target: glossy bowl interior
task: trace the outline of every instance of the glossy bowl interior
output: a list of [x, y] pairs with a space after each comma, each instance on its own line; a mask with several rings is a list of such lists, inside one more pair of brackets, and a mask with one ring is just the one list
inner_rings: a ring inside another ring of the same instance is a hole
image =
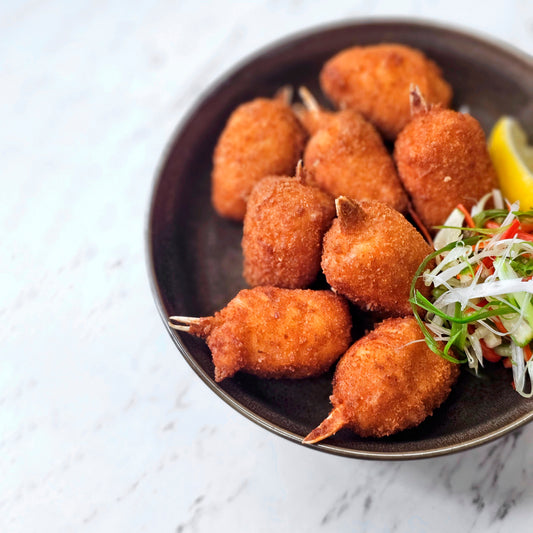
[[[323, 28], [291, 37], [255, 54], [218, 82], [203, 95], [175, 133], [164, 155], [154, 186], [147, 232], [149, 270], [155, 299], [164, 323], [169, 315], [208, 316], [223, 307], [246, 285], [242, 277], [241, 225], [218, 217], [210, 204], [210, 178], [212, 151], [229, 115], [240, 103], [258, 96], [271, 96], [282, 85], [306, 86], [325, 104], [318, 85], [318, 74], [324, 62], [337, 51], [352, 45], [385, 42], [400, 42], [419, 48], [440, 65], [446, 78], [454, 88], [454, 108], [466, 108], [478, 119], [487, 132], [499, 116], [507, 114], [517, 117], [529, 133], [533, 133], [533, 67], [531, 58], [511, 49], [463, 32], [439, 26], [401, 21], [370, 21]], [[522, 398], [512, 390], [510, 372], [499, 366], [489, 364], [482, 378], [465, 371], [444, 405], [418, 427], [384, 439], [359, 438], [346, 429], [314, 448], [320, 450], [352, 457], [386, 459], [409, 459], [445, 454], [481, 444], [515, 429], [533, 418], [533, 403]], [[182, 355], [205, 383], [221, 398], [251, 420], [283, 437], [298, 442], [328, 414], [332, 372], [319, 378], [299, 381], [260, 379], [241, 373], [218, 384], [214, 382], [210, 353], [204, 342], [166, 327]]]

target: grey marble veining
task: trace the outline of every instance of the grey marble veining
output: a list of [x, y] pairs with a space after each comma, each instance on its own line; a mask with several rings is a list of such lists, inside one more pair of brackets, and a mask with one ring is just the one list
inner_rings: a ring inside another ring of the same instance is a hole
[[289, 443], [255, 426], [215, 398], [178, 355], [156, 313], [146, 276], [143, 233], [152, 179], [161, 154], [175, 126], [208, 85], [239, 60], [283, 35], [324, 23], [356, 17], [411, 16], [451, 23], [503, 40], [527, 52], [533, 53], [533, 4], [524, 0], [508, 2], [410, 1], [321, 1], [179, 2], [141, 0], [130, 5], [119, 1], [7, 1], [0, 4], [0, 119], [0, 152], [3, 166], [0, 217], [2, 231], [0, 325], [0, 531], [109, 532], [308, 531], [373, 533], [501, 532], [528, 529], [533, 501], [533, 429], [531, 425], [485, 446], [456, 455], [412, 462], [366, 462], [330, 456]]

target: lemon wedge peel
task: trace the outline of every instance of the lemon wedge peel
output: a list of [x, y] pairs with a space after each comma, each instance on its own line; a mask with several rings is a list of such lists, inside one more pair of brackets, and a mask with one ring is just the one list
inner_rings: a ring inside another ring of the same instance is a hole
[[519, 201], [521, 209], [525, 210], [533, 208], [533, 146], [529, 146], [527, 142], [527, 135], [517, 120], [509, 116], [503, 116], [495, 124], [489, 137], [488, 150], [499, 179], [500, 187], [505, 198], [512, 202]]

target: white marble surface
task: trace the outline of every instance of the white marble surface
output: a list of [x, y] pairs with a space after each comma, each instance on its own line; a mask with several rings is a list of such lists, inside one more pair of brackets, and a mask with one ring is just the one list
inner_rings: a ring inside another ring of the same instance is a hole
[[494, 533], [530, 529], [533, 498], [533, 425], [490, 444], [457, 455], [413, 462], [369, 462], [330, 456], [290, 443], [250, 423], [216, 398], [178, 355], [155, 310], [145, 268], [143, 232], [153, 174], [169, 136], [198, 93], [235, 62], [274, 39], [317, 24], [349, 18], [400, 15], [451, 23], [499, 38], [533, 54], [533, 5], [529, 0], [464, 2], [456, 0], [368, 1], [147, 1], [3, 1], [0, 5], [0, 62], [2, 193], [0, 217], [2, 227], [0, 333], [0, 532], [177, 532], [239, 531], [412, 532], [480, 531]]

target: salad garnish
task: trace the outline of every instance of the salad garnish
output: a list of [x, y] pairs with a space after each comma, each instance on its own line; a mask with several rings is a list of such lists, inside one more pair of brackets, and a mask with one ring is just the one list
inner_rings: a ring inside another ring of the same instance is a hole
[[[495, 190], [485, 196], [469, 211], [460, 204], [454, 209], [434, 239], [434, 252], [428, 256], [420, 266], [412, 282], [410, 299], [414, 314], [424, 334], [425, 340], [432, 351], [453, 362], [466, 364], [477, 373], [486, 360], [493, 363], [501, 362], [505, 367], [512, 368], [514, 389], [525, 397], [533, 397], [533, 301], [533, 210], [521, 211], [518, 202], [506, 205], [500, 191]], [[427, 287], [432, 287], [431, 298], [426, 298], [415, 286], [420, 275]]]

